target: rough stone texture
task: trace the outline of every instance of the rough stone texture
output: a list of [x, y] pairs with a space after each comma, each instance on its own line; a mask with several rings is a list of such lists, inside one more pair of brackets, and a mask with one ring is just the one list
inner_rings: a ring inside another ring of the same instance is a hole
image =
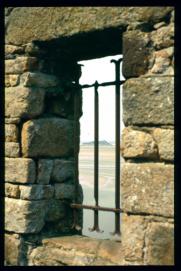
[[9, 142], [5, 142], [5, 156], [8, 157], [13, 157], [15, 158], [20, 156], [20, 150], [19, 143]]
[[35, 73], [27, 72], [28, 73], [24, 73], [21, 77], [21, 84], [22, 82], [23, 86], [28, 87], [33, 86], [45, 88], [57, 86], [59, 82], [57, 77], [53, 75], [46, 74], [39, 72]]
[[[48, 98], [47, 103], [47, 109], [46, 107], [47, 112], [48, 112], [52, 114], [56, 114], [54, 115], [59, 116], [65, 118], [73, 119], [74, 108], [73, 103], [73, 94], [72, 96], [70, 94], [66, 93], [68, 95], [72, 97], [69, 97], [68, 100], [62, 95], [59, 97], [60, 96], [56, 96]], [[79, 109], [79, 116], [81, 116], [82, 112], [80, 112], [81, 110]], [[79, 100], [80, 107], [81, 109], [81, 104]]]
[[24, 48], [22, 46], [18, 46], [6, 44], [5, 47], [5, 54], [20, 54], [24, 52]]
[[[65, 205], [68, 203], [68, 204], [65, 208], [65, 212], [66, 213], [63, 213], [61, 208], [59, 211], [60, 212], [59, 214], [61, 217], [65, 214], [64, 217], [65, 218], [61, 218], [57, 220], [53, 220], [54, 216], [54, 214], [51, 221], [46, 220], [46, 222], [45, 226], [43, 230], [43, 233], [48, 234], [48, 236], [56, 236], [68, 235], [72, 234], [73, 218], [73, 213], [72, 209], [68, 206], [69, 204], [67, 201]], [[77, 222], [81, 225], [81, 223]], [[47, 220], [47, 215], [46, 218]]]
[[124, 163], [122, 167], [121, 174], [121, 191], [122, 207], [125, 212], [142, 213], [155, 214], [164, 216], [168, 217], [172, 217], [174, 213], [174, 185], [173, 181], [174, 177], [174, 165], [167, 165], [160, 163], [144, 163], [140, 164], [128, 163]]
[[172, 59], [174, 51], [173, 52], [173, 47], [169, 47], [169, 48], [164, 49], [154, 52], [154, 64], [150, 71], [150, 73], [156, 74], [169, 75], [174, 75], [174, 70], [172, 64]]
[[145, 221], [150, 222], [160, 222], [174, 224], [174, 217], [167, 218], [167, 217], [160, 216], [150, 215], [144, 215]]
[[51, 222], [52, 221], [56, 221], [63, 218], [64, 216], [65, 218], [66, 212], [65, 203], [60, 200], [54, 199], [52, 199], [48, 201], [47, 210], [47, 212], [45, 217], [45, 221]]
[[49, 265], [47, 266], [56, 265], [83, 265], [83, 266], [92, 264], [95, 258], [95, 254], [98, 248], [100, 241], [98, 240], [88, 238], [79, 236], [68, 236], [66, 237], [61, 237], [47, 238], [43, 239], [43, 246], [34, 249], [30, 255], [30, 260], [29, 265]]
[[4, 20], [5, 24], [5, 29], [7, 29], [8, 23], [8, 16], [5, 16]]
[[146, 232], [145, 241], [145, 247], [146, 245], [145, 254], [145, 264], [148, 265], [174, 265], [174, 226], [168, 223], [157, 223], [153, 222], [151, 223], [150, 223]]
[[74, 175], [74, 162], [69, 160], [57, 159], [55, 159], [54, 162], [52, 176], [52, 181], [60, 183], [66, 181], [68, 179], [73, 179]]
[[172, 60], [172, 64], [171, 62], [173, 68], [174, 68], [174, 64], [175, 66], [174, 61], [174, 56], [173, 56]]
[[[75, 265], [83, 266], [88, 265], [151, 265], [163, 264], [161, 265], [174, 264], [169, 260], [173, 258], [173, 237], [172, 226], [167, 223], [151, 223], [148, 228], [143, 216], [128, 216], [124, 214], [123, 218], [126, 223], [122, 230], [124, 234], [122, 234], [122, 243], [108, 240], [97, 240], [92, 238], [80, 236], [52, 237], [44, 237], [42, 241], [42, 246], [32, 249], [30, 252], [28, 266], [39, 266], [44, 265], [48, 266]], [[167, 234], [171, 235], [170, 241], [165, 241], [166, 236]], [[161, 256], [161, 259], [156, 262], [155, 254]], [[143, 257], [146, 260], [143, 262]], [[151, 237], [151, 242], [149, 237]]]
[[17, 142], [18, 140], [18, 129], [16, 125], [12, 124], [5, 124], [5, 141], [8, 142]]
[[140, 31], [137, 30], [133, 31], [129, 31], [124, 33], [123, 38], [123, 53], [124, 59], [122, 67], [122, 72], [125, 78], [134, 77], [136, 77], [146, 73], [148, 69], [149, 59], [149, 54], [150, 54], [148, 45], [149, 41], [149, 37], [148, 33], [144, 33]]
[[15, 7], [7, 7], [3, 10], [5, 11], [5, 16], [9, 16], [9, 15], [14, 8]]
[[166, 22], [162, 21], [162, 22], [157, 23], [153, 26], [155, 30], [156, 29], [157, 29], [163, 26], [166, 26]]
[[5, 116], [8, 117], [12, 118], [23, 117], [21, 118], [28, 117], [34, 117], [39, 115], [42, 113], [44, 104], [44, 98], [45, 92], [43, 89], [33, 88], [28, 88], [20, 86], [15, 87], [11, 88], [6, 88], [5, 91]]
[[[123, 263], [123, 255], [122, 244], [121, 242], [117, 242], [110, 240], [103, 240], [105, 241], [101, 241], [101, 243], [98, 249], [97, 254], [97, 259], [101, 259], [107, 261], [109, 262], [106, 265], [114, 264], [118, 265]], [[95, 260], [95, 265], [97, 265], [97, 263]], [[103, 261], [103, 265], [105, 265]]]
[[8, 197], [15, 198], [19, 198], [20, 196], [20, 194], [19, 185], [9, 184], [11, 183], [5, 183], [5, 196]]
[[[64, 265], [86, 266], [105, 265], [137, 265], [142, 264], [142, 260], [139, 259], [142, 258], [142, 254], [141, 250], [136, 250], [139, 260], [133, 260], [133, 256], [124, 253], [123, 247], [122, 243], [108, 240], [98, 240], [91, 238], [80, 236], [73, 235], [75, 236], [44, 238], [42, 246], [34, 249], [30, 252], [29, 262], [28, 265], [32, 266], [45, 265], [49, 266]], [[134, 231], [132, 226], [134, 238], [134, 242], [139, 241], [143, 246], [144, 233], [140, 230], [137, 223], [136, 231], [137, 231], [135, 235]], [[133, 251], [134, 249], [133, 245], [130, 242], [128, 249]], [[125, 261], [124, 257], [127, 259]], [[141, 236], [138, 234], [141, 233]]]
[[175, 14], [174, 9], [171, 13], [171, 17], [170, 21], [173, 23], [175, 20]]
[[121, 224], [122, 242], [125, 260], [127, 261], [134, 262], [134, 261], [142, 263], [143, 259], [143, 249], [144, 241], [145, 229], [146, 225], [143, 216], [129, 216], [125, 214], [122, 214], [121, 218], [122, 222]]
[[148, 22], [155, 24], [155, 23], [159, 22], [173, 10], [173, 7], [50, 7], [46, 8], [40, 7], [31, 7], [31, 9], [24, 7], [13, 9], [9, 17], [7, 31], [6, 43], [16, 44], [16, 45], [29, 43], [34, 40], [50, 40], [62, 36], [69, 36], [78, 33], [91, 31], [111, 27], [119, 26], [121, 27], [133, 23], [137, 21], [141, 23]]
[[52, 198], [54, 193], [54, 187], [50, 185], [33, 184], [35, 185], [31, 185], [25, 186], [21, 185], [19, 186], [20, 192], [20, 198], [24, 200], [33, 200], [48, 199]]
[[49, 184], [52, 171], [53, 167], [53, 160], [47, 159], [40, 159], [38, 162], [38, 170], [37, 183], [42, 184]]
[[5, 230], [10, 231], [12, 231], [18, 233], [35, 233], [40, 232], [40, 231], [44, 225], [44, 218], [46, 211], [46, 201], [33, 201], [21, 200], [17, 199], [5, 198]]
[[37, 58], [33, 57], [20, 56], [22, 57], [18, 57], [15, 59], [9, 59], [5, 61], [5, 73], [8, 74], [20, 74], [27, 71], [35, 70], [39, 67], [38, 66]]
[[5, 60], [12, 60], [16, 58], [16, 55], [11, 54], [7, 54], [6, 56], [5, 54]]
[[5, 116], [5, 123], [8, 124], [18, 124], [20, 122], [20, 118], [6, 118]]
[[[37, 247], [31, 252], [30, 253], [28, 266], [62, 266], [66, 265], [65, 262], [71, 263], [72, 256], [72, 252], [66, 253], [60, 253], [60, 250], [55, 248], [52, 248], [50, 251], [45, 248], [47, 247]], [[68, 262], [68, 260], [69, 256], [70, 258]]]
[[171, 161], [175, 160], [174, 159], [174, 130], [165, 129], [157, 128], [153, 130], [153, 136], [158, 146], [159, 155], [161, 159]]
[[42, 50], [33, 42], [29, 42], [31, 43], [27, 43], [25, 46], [25, 53], [29, 55], [35, 55], [37, 56], [44, 55], [46, 54], [46, 50]]
[[67, 184], [61, 183], [63, 184], [55, 184], [55, 198], [58, 199], [66, 199], [73, 200], [74, 198], [75, 190], [75, 186], [71, 184]]
[[21, 241], [19, 235], [17, 234], [5, 234], [5, 257], [6, 265], [14, 266], [18, 266], [19, 264], [19, 253], [21, 245]]
[[[58, 199], [65, 199], [72, 200], [74, 199], [75, 187], [75, 186], [71, 184], [62, 183], [60, 184], [55, 184], [55, 198]], [[79, 195], [78, 196], [78, 203], [83, 201], [83, 194], [81, 185], [79, 185], [78, 190]]]
[[23, 125], [22, 134], [22, 151], [24, 157], [35, 157], [42, 156], [56, 157], [67, 156], [71, 154], [73, 150], [72, 141], [73, 143], [73, 122], [65, 119], [55, 118], [42, 118], [44, 119], [32, 120], [27, 122]]
[[128, 158], [138, 157], [153, 158], [157, 156], [157, 148], [156, 144], [151, 135], [142, 131], [133, 130], [132, 128], [128, 127], [129, 128], [124, 128], [122, 135], [121, 151], [123, 156], [123, 157]]
[[6, 182], [15, 183], [34, 183], [35, 181], [36, 174], [35, 169], [35, 164], [33, 160], [32, 159], [16, 158], [6, 158], [5, 161], [5, 180]]
[[153, 43], [153, 46], [158, 50], [169, 47], [174, 45], [174, 23], [172, 23], [167, 26], [164, 26], [151, 33], [151, 39]]
[[174, 79], [165, 77], [156, 77], [152, 78], [138, 78], [130, 79], [125, 82], [123, 86], [123, 109], [124, 107], [123, 116], [123, 120], [126, 125], [138, 124], [142, 125], [146, 124], [163, 125], [173, 125], [174, 121]]
[[102, 257], [95, 259], [95, 261], [90, 265], [97, 266], [111, 266], [114, 265], [112, 266], [117, 265], [115, 263], [111, 262], [110, 261], [105, 259], [106, 258], [101, 258]]
[[18, 85], [19, 81], [19, 75], [15, 74], [9, 75], [11, 74], [7, 74], [6, 76], [5, 74], [5, 87], [13, 87]]

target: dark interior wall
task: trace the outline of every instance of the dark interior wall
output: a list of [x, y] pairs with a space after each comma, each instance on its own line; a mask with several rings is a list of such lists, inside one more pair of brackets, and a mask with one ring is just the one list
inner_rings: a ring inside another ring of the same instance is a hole
[[45, 42], [39, 41], [35, 41], [34, 44], [40, 47], [45, 49], [49, 55], [56, 58], [65, 59], [65, 58], [77, 61], [90, 59], [102, 57], [110, 55], [119, 54], [122, 52], [122, 48], [121, 37], [123, 31], [118, 28], [108, 28], [101, 31], [99, 30], [86, 33], [77, 34], [70, 37], [65, 37], [57, 39], [52, 39], [51, 41]]

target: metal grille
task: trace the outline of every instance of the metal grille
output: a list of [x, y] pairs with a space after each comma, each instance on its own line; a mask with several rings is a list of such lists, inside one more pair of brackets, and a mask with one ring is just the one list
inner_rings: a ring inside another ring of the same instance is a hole
[[[120, 87], [124, 81], [120, 79], [120, 65], [122, 58], [110, 61], [115, 64], [115, 81], [105, 82], [100, 84], [96, 81], [91, 85], [78, 85], [77, 90], [74, 97], [74, 135], [75, 174], [75, 196], [74, 201], [71, 205], [71, 208], [73, 208], [74, 214], [74, 222], [73, 227], [77, 230], [81, 229], [78, 223], [77, 209], [89, 209], [94, 211], [94, 226], [89, 230], [94, 231], [101, 232], [99, 225], [99, 211], [107, 211], [115, 213], [115, 230], [112, 234], [120, 235], [120, 213], [123, 211], [120, 207], [120, 127], [120, 92]], [[111, 86], [115, 86], [115, 141], [115, 208], [111, 208], [105, 207], [99, 205], [99, 98], [98, 89], [101, 85], [101, 87]], [[78, 187], [79, 183], [78, 176], [78, 151], [76, 146], [78, 146], [78, 109], [78, 101], [79, 93], [80, 89], [84, 89], [94, 87], [94, 191], [95, 205], [85, 205], [77, 203]]]

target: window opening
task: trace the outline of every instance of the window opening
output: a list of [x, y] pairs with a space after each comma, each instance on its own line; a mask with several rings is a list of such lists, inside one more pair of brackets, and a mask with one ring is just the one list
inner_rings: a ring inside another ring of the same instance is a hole
[[[84, 224], [82, 234], [103, 239], [111, 238], [109, 232], [112, 231], [114, 235], [120, 235], [120, 215], [121, 211], [120, 206], [120, 128], [124, 127], [120, 123], [123, 117], [119, 114], [122, 113], [120, 101], [121, 89], [121, 84], [125, 81], [121, 73], [122, 55], [117, 55], [94, 60], [78, 62], [83, 65], [82, 70], [83, 75], [80, 79], [79, 85], [83, 91], [83, 116], [80, 121], [81, 125], [80, 151], [79, 158], [79, 178], [77, 177], [77, 184], [79, 179], [84, 192], [84, 200], [83, 204], [76, 204], [76, 198], [71, 206], [74, 210], [74, 222], [76, 219], [76, 210], [80, 208], [84, 210], [83, 220]], [[76, 96], [75, 98], [75, 113], [76, 111]], [[90, 228], [89, 224], [93, 222], [93, 226]], [[115, 218], [115, 229], [112, 228], [114, 223]], [[74, 226], [76, 227], [76, 221]]]

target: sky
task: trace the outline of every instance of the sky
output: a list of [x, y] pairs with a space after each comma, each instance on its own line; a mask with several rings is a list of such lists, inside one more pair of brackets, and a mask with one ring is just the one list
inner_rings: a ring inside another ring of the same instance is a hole
[[[98, 87], [99, 99], [99, 140], [105, 140], [109, 142], [115, 141], [115, 86], [109, 86], [105, 87]], [[107, 82], [115, 80], [115, 64], [110, 62], [111, 58], [116, 60], [122, 57], [122, 55], [116, 55], [90, 60], [84, 61], [80, 61], [79, 64], [83, 64], [82, 69], [82, 75], [79, 81], [80, 85], [87, 84], [93, 84], [96, 80], [100, 83]], [[81, 143], [84, 142], [94, 141], [94, 88], [89, 88], [83, 89], [83, 114], [80, 120], [81, 128], [81, 132], [80, 139]], [[120, 81], [125, 79], [120, 71]], [[125, 126], [121, 120], [121, 129]], [[121, 93], [121, 99], [120, 101], [122, 105], [122, 90]], [[121, 111], [121, 119], [122, 119], [122, 109]], [[122, 66], [120, 70], [122, 71]]]

